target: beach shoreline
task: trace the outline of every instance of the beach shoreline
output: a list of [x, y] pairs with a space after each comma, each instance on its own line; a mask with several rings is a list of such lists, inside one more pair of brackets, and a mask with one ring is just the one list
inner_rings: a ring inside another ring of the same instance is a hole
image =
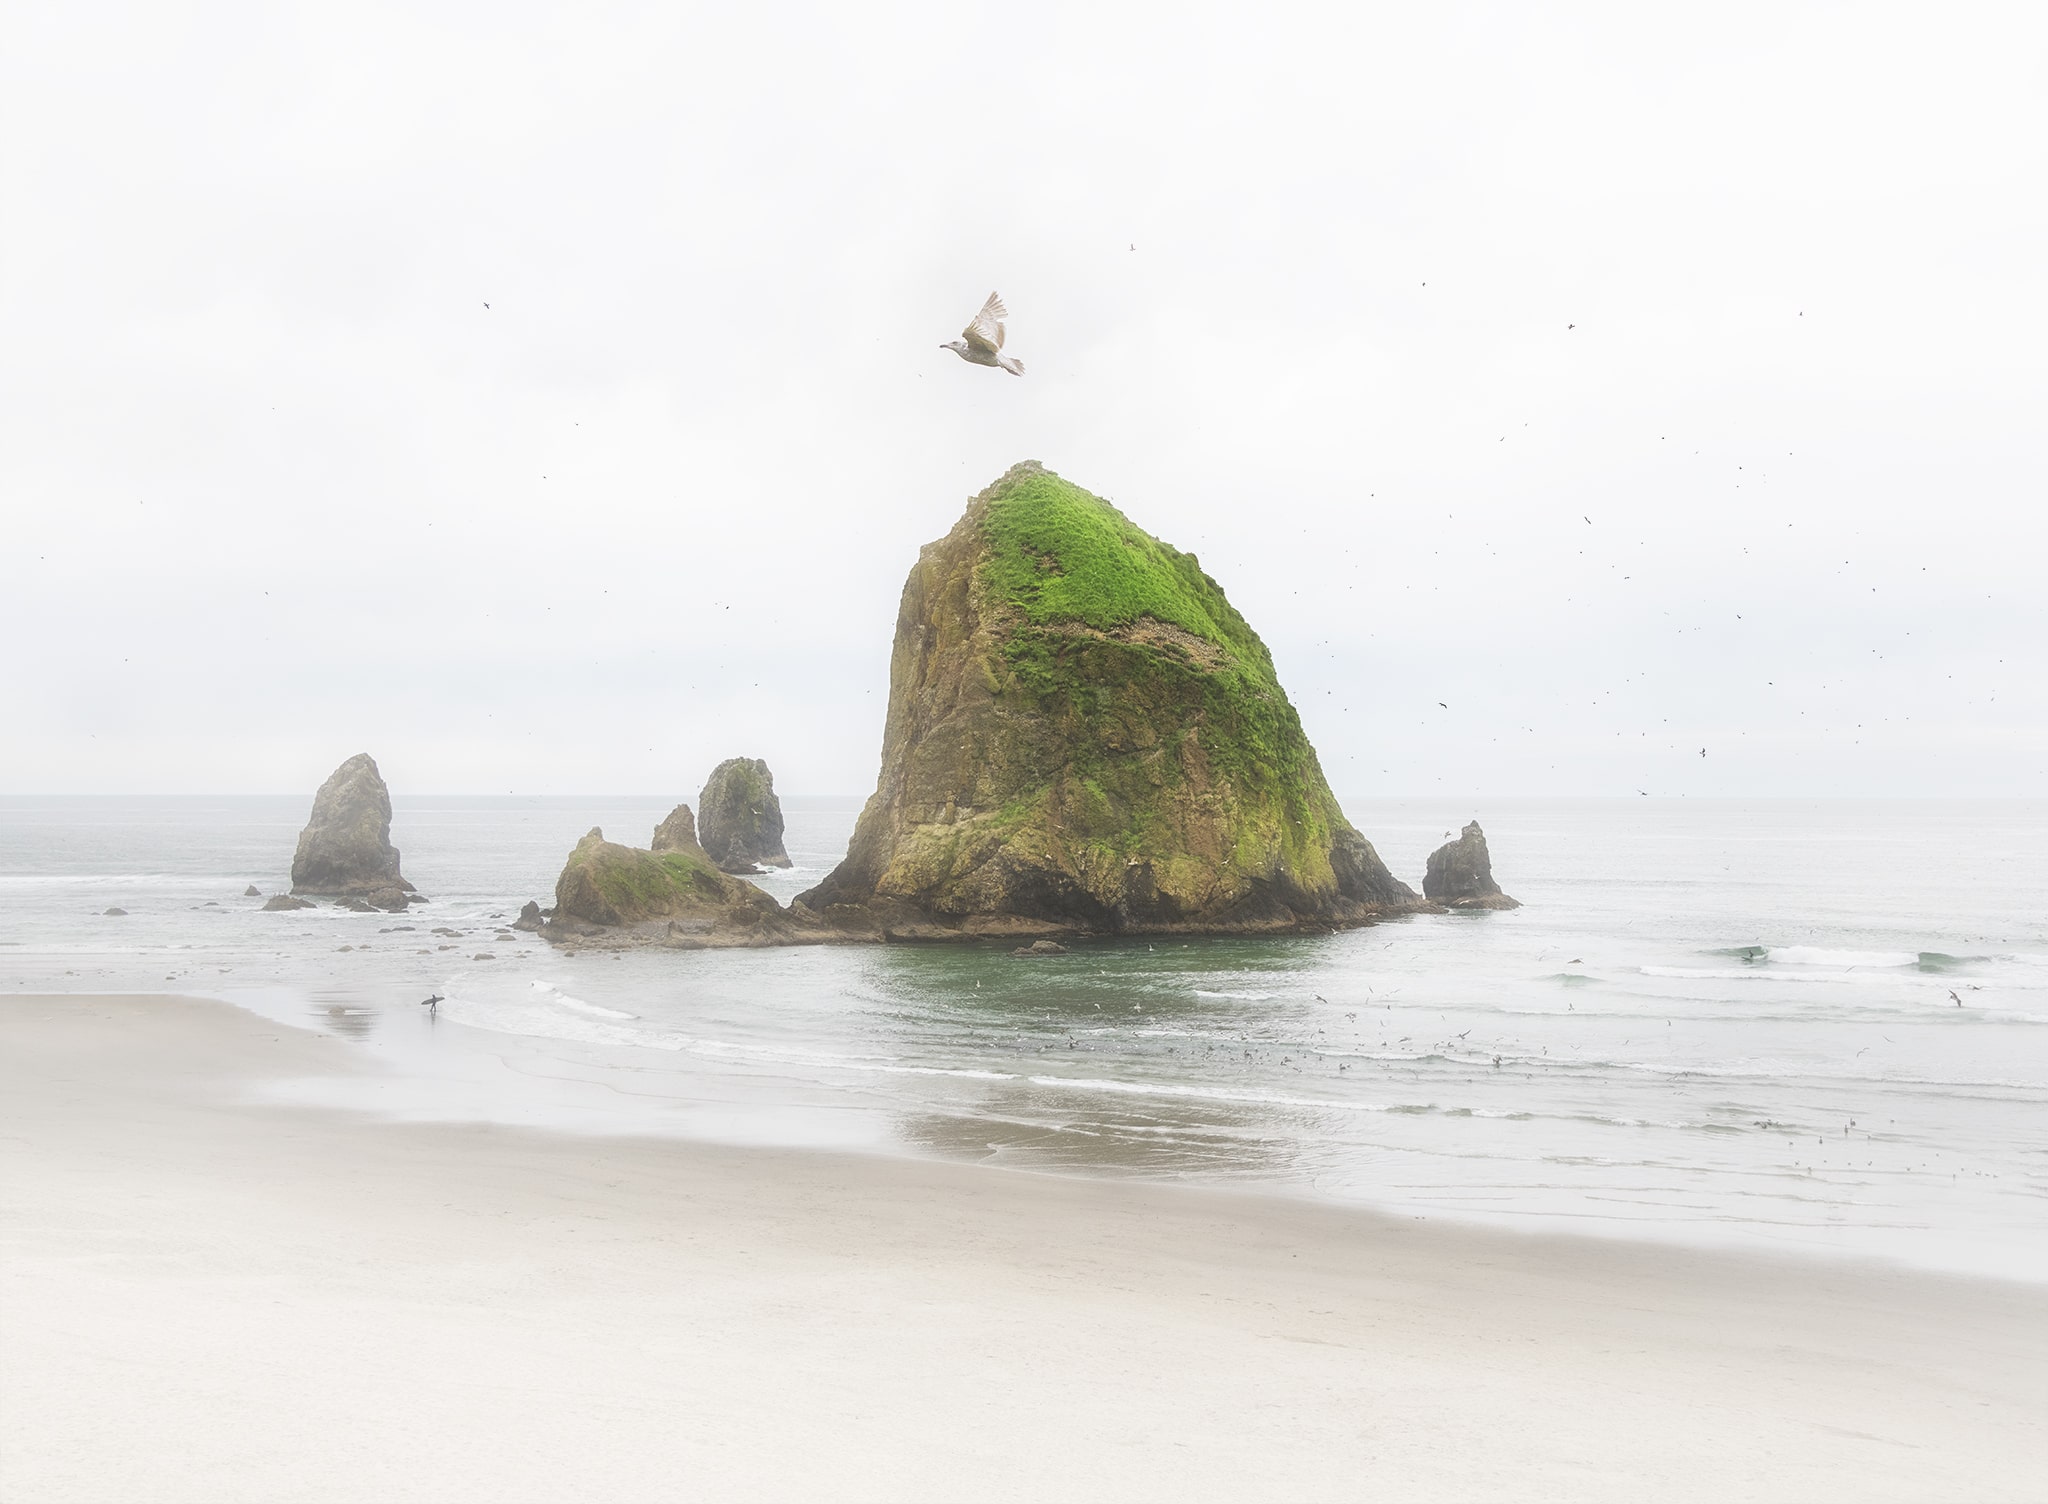
[[484, 1500], [706, 1496], [741, 1499], [1400, 1497], [1410, 1499], [2023, 1499], [2036, 1487], [2048, 1353], [2048, 1289], [1872, 1266], [1513, 1232], [1224, 1190], [1021, 1173], [942, 1161], [575, 1135], [500, 1126], [406, 1123], [257, 1100], [266, 1081], [375, 1069], [342, 1041], [195, 998], [61, 995], [0, 998], [0, 1093], [8, 1201], [0, 1404], [0, 1493], [34, 1499], [353, 1500], [370, 1494]]

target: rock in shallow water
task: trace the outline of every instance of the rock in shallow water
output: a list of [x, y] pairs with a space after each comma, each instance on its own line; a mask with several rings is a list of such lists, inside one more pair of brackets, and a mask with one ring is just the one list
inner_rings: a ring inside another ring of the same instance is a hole
[[759, 945], [790, 937], [788, 917], [771, 896], [718, 870], [701, 847], [655, 852], [607, 842], [599, 828], [593, 828], [573, 850], [557, 882], [555, 907], [542, 933], [556, 939], [600, 938], [610, 943], [657, 944], [688, 940], [704, 943]]
[[304, 894], [365, 897], [410, 892], [412, 885], [401, 876], [399, 851], [390, 844], [391, 806], [388, 791], [374, 760], [366, 753], [349, 758], [322, 785], [315, 797], [311, 818], [301, 834], [292, 867], [292, 892]]
[[1465, 826], [1457, 839], [1438, 848], [1428, 859], [1423, 888], [1425, 898], [1451, 907], [1502, 910], [1520, 907], [1518, 902], [1504, 894], [1491, 874], [1490, 857], [1483, 831], [1476, 820]]
[[1321, 929], [1419, 905], [1340, 810], [1262, 642], [1193, 558], [1150, 536], [1101, 499], [1028, 462], [975, 498], [950, 534], [925, 549], [905, 586], [897, 624], [880, 780], [841, 865], [798, 901], [830, 925], [913, 938], [1042, 933], [1252, 932]]
[[698, 808], [701, 828], [699, 842], [723, 870], [735, 873], [757, 872], [761, 866], [788, 867], [792, 865], [783, 844], [784, 821], [768, 765], [761, 759], [731, 758], [718, 764], [700, 793]]

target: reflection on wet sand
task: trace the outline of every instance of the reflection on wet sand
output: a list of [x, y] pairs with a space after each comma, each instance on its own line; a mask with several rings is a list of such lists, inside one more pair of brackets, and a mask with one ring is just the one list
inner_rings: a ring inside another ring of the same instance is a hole
[[375, 1029], [378, 1016], [373, 1008], [329, 1002], [317, 1002], [308, 1007], [308, 1012], [318, 1025], [339, 1035], [360, 1040], [369, 1038]]
[[1004, 1164], [1017, 1168], [1163, 1179], [1186, 1177], [1292, 1179], [1297, 1166], [1297, 1145], [1262, 1109], [1247, 1104], [1149, 1101], [1141, 1107], [1076, 1107], [1073, 1090], [1039, 1082], [993, 1084], [971, 1114], [913, 1113], [895, 1118], [896, 1130], [905, 1146], [950, 1158]]

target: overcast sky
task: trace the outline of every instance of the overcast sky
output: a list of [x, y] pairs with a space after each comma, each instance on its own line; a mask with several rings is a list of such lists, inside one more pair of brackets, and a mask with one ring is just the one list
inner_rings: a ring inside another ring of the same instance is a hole
[[[1009, 463], [1036, 457], [1200, 559], [1266, 640], [1340, 794], [2048, 794], [2048, 26], [2038, 5], [961, 5], [102, 4], [14, 0], [0, 57], [1, 792], [307, 792], [349, 753], [371, 750], [398, 792], [692, 792], [722, 756], [763, 755], [787, 793], [873, 788], [896, 602], [910, 561]], [[992, 287], [1007, 299], [1022, 381], [942, 352]]]

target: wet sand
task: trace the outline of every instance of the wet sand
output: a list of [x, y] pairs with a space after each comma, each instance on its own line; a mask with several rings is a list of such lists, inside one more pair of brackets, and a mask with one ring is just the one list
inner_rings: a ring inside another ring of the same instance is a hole
[[0, 1331], [0, 1498], [45, 1501], [670, 1500], [1570, 1500], [2007, 1500], [2038, 1499], [2048, 1375], [2048, 1287], [1480, 1230], [1241, 1194], [1053, 1178], [961, 1165], [410, 1123], [256, 1103], [262, 1081], [369, 1069], [347, 1044], [197, 999], [16, 997], [0, 1000]]

